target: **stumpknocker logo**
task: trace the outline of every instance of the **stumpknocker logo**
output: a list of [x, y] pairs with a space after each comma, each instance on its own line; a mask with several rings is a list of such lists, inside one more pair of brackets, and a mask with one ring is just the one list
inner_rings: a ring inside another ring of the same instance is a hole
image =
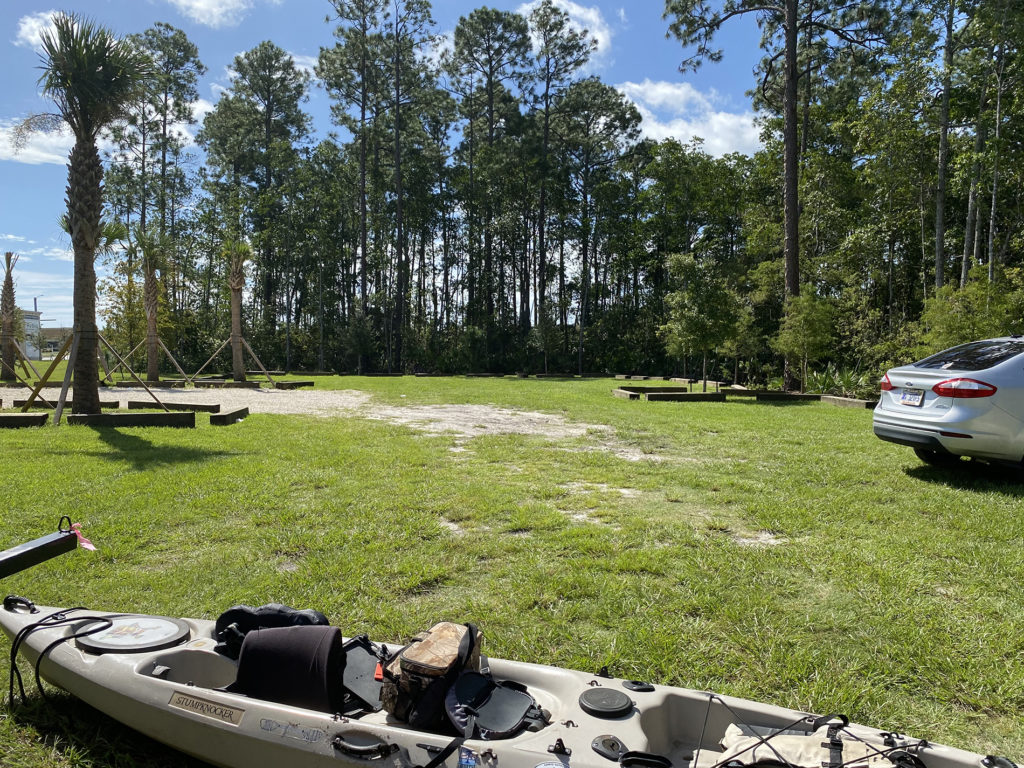
[[234, 725], [239, 725], [245, 710], [232, 707], [181, 692], [177, 691], [172, 694], [169, 705], [199, 715]]

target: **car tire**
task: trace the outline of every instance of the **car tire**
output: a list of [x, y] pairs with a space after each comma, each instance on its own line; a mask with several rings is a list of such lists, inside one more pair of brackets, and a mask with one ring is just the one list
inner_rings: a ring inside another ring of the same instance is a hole
[[959, 466], [962, 460], [961, 456], [945, 452], [930, 450], [922, 448], [914, 448], [914, 452], [920, 460], [932, 466], [948, 468]]

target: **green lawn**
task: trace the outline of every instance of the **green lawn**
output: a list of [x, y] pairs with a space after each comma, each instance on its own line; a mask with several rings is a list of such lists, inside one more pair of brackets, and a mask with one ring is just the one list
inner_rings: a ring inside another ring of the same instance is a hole
[[[920, 464], [911, 451], [874, 438], [870, 411], [810, 405], [627, 402], [611, 397], [612, 380], [317, 377], [317, 388], [354, 389], [374, 395], [368, 406], [469, 403], [559, 414], [571, 423], [611, 426], [573, 439], [498, 434], [465, 440], [362, 417], [336, 419], [257, 415], [229, 428], [211, 428], [202, 414], [196, 430], [49, 428], [0, 432], [3, 471], [0, 549], [52, 530], [61, 514], [72, 514], [101, 551], [80, 551], [5, 580], [2, 589], [43, 603], [213, 618], [233, 603], [279, 602], [322, 610], [349, 635], [367, 632], [376, 639], [402, 639], [441, 619], [473, 620], [484, 630], [488, 654], [590, 670], [606, 665], [619, 676], [728, 693], [813, 711], [846, 713], [854, 720], [986, 753], [1024, 757], [1024, 634], [1023, 484], [1010, 474], [982, 468], [950, 474]], [[0, 766], [194, 765], [63, 696], [54, 706], [0, 711]], [[625, 448], [649, 458], [627, 461]]]

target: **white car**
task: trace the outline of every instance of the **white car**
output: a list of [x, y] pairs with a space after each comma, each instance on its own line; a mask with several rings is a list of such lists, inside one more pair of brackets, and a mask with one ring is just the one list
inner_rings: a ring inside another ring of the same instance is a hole
[[909, 365], [890, 369], [882, 379], [880, 397], [873, 416], [873, 432], [881, 439], [912, 447], [919, 458], [931, 464], [950, 465], [964, 456], [1021, 466], [1024, 455], [1024, 337], [1012, 336], [972, 342], [948, 349]]

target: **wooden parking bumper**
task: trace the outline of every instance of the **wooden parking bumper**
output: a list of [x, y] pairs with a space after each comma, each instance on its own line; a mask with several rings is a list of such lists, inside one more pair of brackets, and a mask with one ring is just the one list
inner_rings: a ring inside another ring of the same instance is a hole
[[[216, 413], [220, 412], [221, 404], [185, 403], [181, 403], [163, 402], [164, 407], [172, 411], [186, 411]], [[155, 404], [151, 401], [141, 401], [129, 400], [127, 403], [127, 409], [152, 409]]]
[[[39, 409], [45, 409], [54, 410], [56, 403], [51, 403], [48, 404], [39, 398], [36, 398], [31, 404], [30, 408]], [[115, 409], [119, 408], [119, 401], [115, 400], [100, 400], [100, 408]], [[24, 407], [30, 400], [24, 399], [16, 399], [13, 407], [18, 408]], [[73, 412], [73, 401], [69, 399], [64, 403], [64, 410]], [[152, 403], [148, 406], [152, 408]]]
[[44, 426], [49, 418], [49, 413], [0, 413], [0, 428], [22, 428]]
[[185, 412], [125, 413], [77, 414], [72, 414], [67, 417], [68, 424], [98, 427], [158, 427], [195, 428], [195, 413], [191, 411]]
[[[146, 385], [151, 388], [184, 388], [188, 382], [186, 380], [174, 379], [166, 379], [156, 382], [146, 382]], [[119, 381], [115, 382], [115, 387], [135, 388], [139, 388], [139, 384], [134, 381]]]
[[221, 380], [194, 380], [193, 385], [197, 388], [223, 388], [246, 389], [257, 389], [261, 386], [259, 381], [245, 381]]
[[300, 380], [302, 381], [297, 380], [293, 381], [276, 381], [273, 388], [280, 390], [293, 390], [305, 387], [314, 387], [314, 381]]
[[649, 402], [663, 402], [667, 401], [682, 402], [725, 402], [726, 398], [725, 394], [720, 392], [650, 392], [644, 395]]
[[822, 395], [818, 394], [806, 394], [783, 392], [758, 392], [755, 398], [757, 402], [780, 402], [784, 403], [807, 402], [816, 402], [821, 401]]
[[213, 426], [227, 426], [238, 422], [249, 416], [249, 411], [248, 407], [243, 407], [210, 415], [210, 424]]
[[633, 400], [645, 399], [650, 402], [666, 401], [683, 402], [725, 402], [725, 393], [717, 392], [689, 391], [688, 387], [672, 386], [652, 386], [648, 387], [640, 386], [620, 386], [619, 388], [612, 390], [614, 396], [624, 399]]
[[826, 395], [821, 396], [821, 402], [841, 407], [860, 409], [873, 409], [877, 406], [878, 400], [866, 400]]

